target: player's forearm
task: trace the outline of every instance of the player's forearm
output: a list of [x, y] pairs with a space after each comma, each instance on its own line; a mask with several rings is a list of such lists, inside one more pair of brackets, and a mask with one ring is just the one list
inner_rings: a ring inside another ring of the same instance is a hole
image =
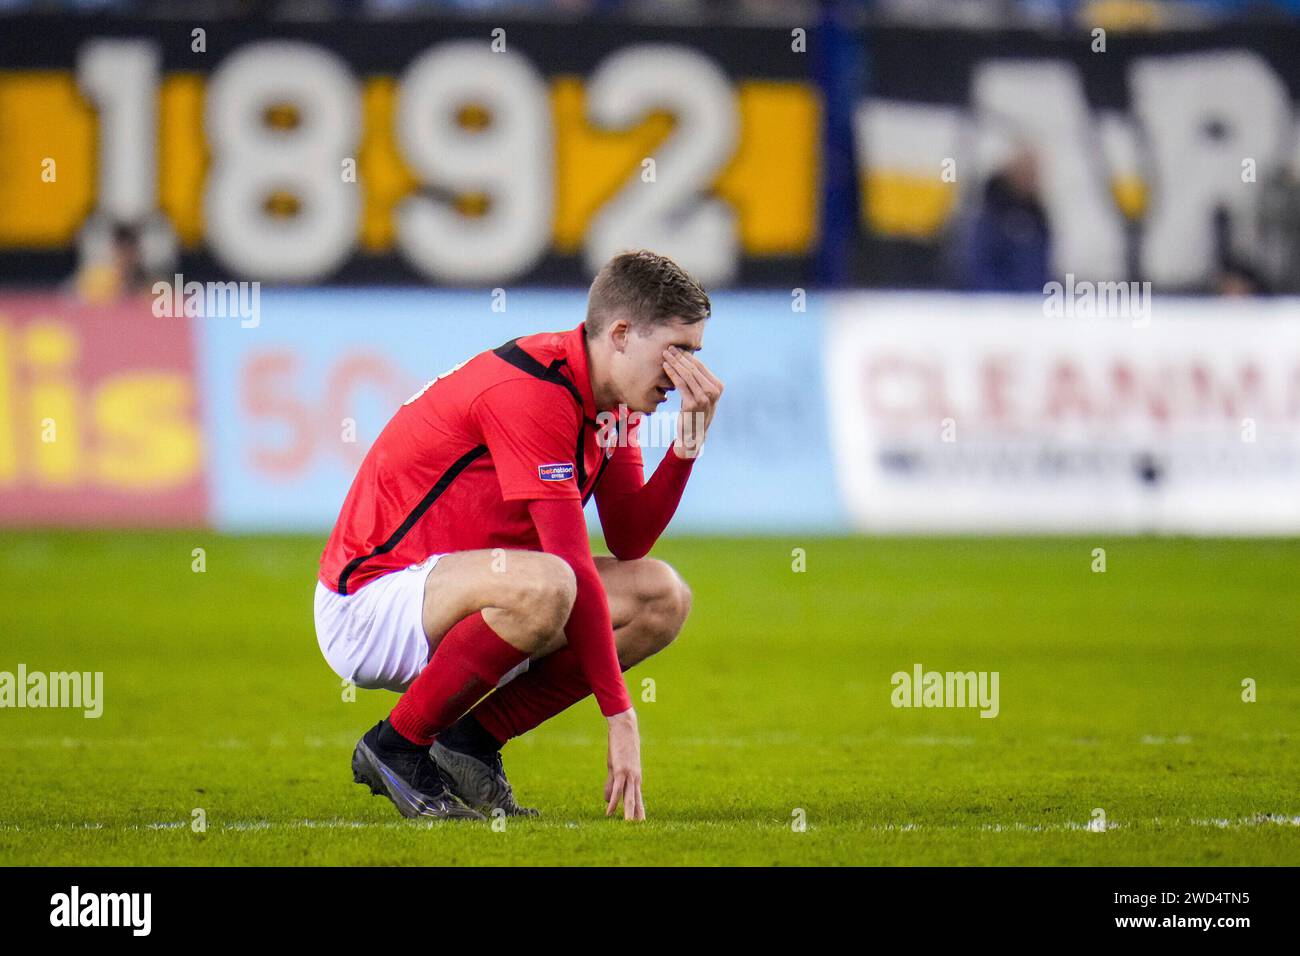
[[673, 447], [667, 453], [651, 478], [635, 493], [614, 495], [604, 500], [597, 499], [606, 543], [613, 555], [621, 560], [634, 560], [645, 556], [669, 524], [680, 502], [695, 459], [681, 458]]
[[581, 667], [603, 715], [607, 717], [627, 711], [632, 707], [618, 660], [607, 596], [590, 554], [574, 568], [577, 579], [577, 597], [565, 631], [568, 642], [574, 649]]
[[604, 716], [608, 717], [629, 710], [631, 705], [618, 660], [607, 596], [592, 557], [581, 507], [578, 501], [532, 501], [529, 506], [544, 551], [565, 559], [575, 573], [577, 592], [573, 608], [565, 628], [565, 635]]

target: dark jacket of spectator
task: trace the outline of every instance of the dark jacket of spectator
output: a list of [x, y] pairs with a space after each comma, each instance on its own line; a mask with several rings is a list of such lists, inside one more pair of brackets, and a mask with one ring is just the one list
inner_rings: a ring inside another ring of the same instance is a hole
[[986, 184], [984, 201], [970, 226], [962, 257], [962, 287], [977, 291], [1041, 291], [1050, 280], [1050, 230], [1046, 215], [1037, 195], [1015, 188], [1011, 174], [1001, 172], [991, 177]]

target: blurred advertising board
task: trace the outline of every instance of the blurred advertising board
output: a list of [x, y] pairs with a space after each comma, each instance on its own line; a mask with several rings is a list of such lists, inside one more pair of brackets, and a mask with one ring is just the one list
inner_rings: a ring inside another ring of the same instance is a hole
[[827, 375], [836, 465], [851, 525], [863, 531], [984, 532], [1099, 530], [1207, 534], [1294, 534], [1300, 531], [1300, 307], [1295, 300], [1247, 301], [1156, 298], [1144, 314], [1102, 317], [1052, 314], [1044, 296], [966, 296], [900, 293], [835, 296], [827, 331]]
[[[804, 533], [832, 532], [973, 533], [1114, 531], [1249, 535], [1300, 533], [1300, 304], [1293, 300], [1196, 300], [1156, 297], [1130, 318], [1056, 313], [1045, 296], [860, 293], [812, 295], [717, 293], [701, 357], [728, 386], [704, 451], [672, 526], [673, 532]], [[584, 292], [538, 289], [494, 293], [390, 288], [307, 290], [263, 289], [253, 315], [172, 318], [147, 299], [93, 307], [56, 295], [0, 294], [0, 523], [11, 525], [209, 525], [225, 531], [325, 531], [330, 527], [364, 453], [400, 403], [434, 377], [478, 352], [531, 332], [573, 328], [585, 315]], [[674, 439], [676, 396], [642, 427], [647, 477]]]
[[[396, 408], [428, 380], [474, 354], [531, 332], [574, 328], [585, 317], [585, 293], [539, 290], [492, 293], [412, 290], [265, 291], [259, 326], [245, 329], [235, 321], [208, 321], [197, 326], [211, 447], [212, 518], [217, 527], [229, 530], [329, 528], [363, 455]], [[840, 515], [825, 426], [820, 327], [816, 307], [793, 313], [789, 296], [724, 292], [716, 296], [701, 358], [727, 383], [726, 411], [719, 413], [674, 524], [674, 530], [771, 531], [838, 527]], [[673, 439], [677, 397], [642, 426], [647, 478]]]
[[208, 522], [204, 429], [189, 320], [155, 318], [148, 299], [129, 299], [110, 305], [90, 305], [60, 294], [0, 295], [0, 523], [12, 525], [98, 526], [201, 526]]

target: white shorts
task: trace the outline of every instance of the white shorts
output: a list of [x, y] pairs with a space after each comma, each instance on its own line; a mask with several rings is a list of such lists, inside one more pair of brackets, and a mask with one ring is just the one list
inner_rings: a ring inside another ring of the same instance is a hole
[[[433, 555], [418, 564], [387, 573], [367, 583], [351, 595], [339, 595], [317, 580], [314, 602], [315, 626], [320, 649], [330, 667], [341, 677], [364, 689], [386, 689], [402, 693], [424, 668], [430, 658], [429, 645], [422, 621], [426, 577], [443, 555]], [[527, 670], [530, 662], [526, 659], [498, 682], [499, 687]]]

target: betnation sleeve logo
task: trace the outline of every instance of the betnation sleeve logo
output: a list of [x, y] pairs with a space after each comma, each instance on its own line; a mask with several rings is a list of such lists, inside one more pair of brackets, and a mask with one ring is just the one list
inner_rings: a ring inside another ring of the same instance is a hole
[[562, 462], [538, 465], [537, 469], [539, 478], [543, 481], [554, 482], [566, 481], [574, 477], [575, 468], [574, 463]]

